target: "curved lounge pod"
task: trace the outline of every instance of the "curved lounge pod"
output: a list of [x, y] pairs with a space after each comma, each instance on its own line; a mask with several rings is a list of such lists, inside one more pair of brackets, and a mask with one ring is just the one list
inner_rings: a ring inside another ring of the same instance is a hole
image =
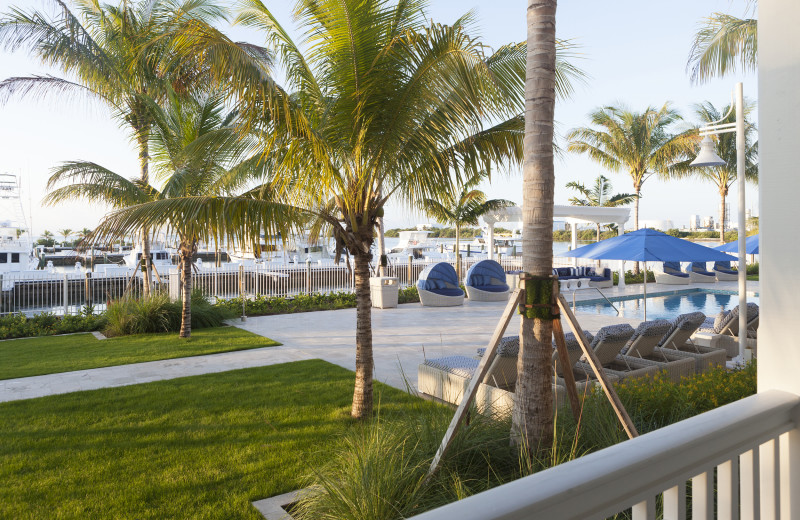
[[477, 301], [503, 301], [507, 300], [509, 292], [509, 286], [505, 283], [506, 275], [501, 265], [497, 262], [493, 260], [481, 260], [471, 266], [466, 275], [465, 284], [467, 294], [470, 300]]
[[446, 262], [441, 262], [430, 265], [423, 270], [417, 282], [417, 287], [422, 305], [441, 307], [462, 305], [464, 300], [464, 293], [459, 287], [459, 279], [452, 265]]

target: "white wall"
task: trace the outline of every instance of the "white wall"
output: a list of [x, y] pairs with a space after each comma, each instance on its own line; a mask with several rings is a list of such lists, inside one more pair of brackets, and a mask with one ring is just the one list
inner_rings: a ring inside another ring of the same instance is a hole
[[759, 86], [760, 233], [761, 262], [760, 291], [761, 318], [758, 334], [758, 390], [780, 389], [800, 394], [800, 291], [800, 237], [796, 229], [800, 208], [797, 201], [800, 196], [800, 92], [800, 34], [797, 30], [797, 23], [800, 18], [800, 0], [761, 0], [758, 5]]

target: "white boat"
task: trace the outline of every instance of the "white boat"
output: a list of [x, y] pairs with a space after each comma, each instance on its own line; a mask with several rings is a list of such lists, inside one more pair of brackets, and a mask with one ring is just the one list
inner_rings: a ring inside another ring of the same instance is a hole
[[[20, 193], [20, 186], [19, 179], [13, 174], [0, 174], [0, 275], [15, 275], [34, 270], [38, 267], [39, 260], [35, 255], [28, 225], [24, 215]], [[4, 279], [3, 286], [4, 291], [14, 286], [12, 281], [10, 285]]]
[[254, 253], [251, 248], [244, 249], [237, 247], [229, 248], [228, 254], [232, 262], [247, 264], [260, 263], [275, 263], [289, 265], [304, 265], [308, 262], [319, 264], [325, 264], [334, 262], [332, 248], [326, 239], [320, 239], [313, 243], [308, 240], [307, 236], [291, 236], [284, 241], [280, 236], [267, 237], [262, 235], [258, 254]]
[[415, 259], [447, 259], [449, 255], [441, 251], [436, 243], [431, 241], [428, 236], [430, 231], [401, 231], [399, 234], [399, 244], [386, 253], [389, 260], [394, 262], [401, 261], [407, 261], [409, 256]]

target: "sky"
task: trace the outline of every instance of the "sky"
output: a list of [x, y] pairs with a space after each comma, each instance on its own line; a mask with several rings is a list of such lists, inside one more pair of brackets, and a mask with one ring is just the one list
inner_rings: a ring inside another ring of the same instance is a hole
[[[741, 80], [747, 100], [757, 101], [756, 75], [738, 72], [700, 85], [691, 84], [686, 66], [693, 36], [703, 19], [716, 11], [744, 17], [747, 5], [745, 0], [675, 0], [668, 2], [617, 0], [610, 2], [577, 0], [559, 2], [556, 25], [557, 36], [580, 45], [581, 57], [575, 62], [590, 76], [585, 86], [579, 86], [571, 98], [557, 103], [555, 114], [557, 134], [564, 136], [571, 128], [588, 125], [588, 114], [599, 107], [620, 104], [636, 111], [670, 102], [690, 123], [695, 122], [691, 105], [708, 100], [719, 108], [730, 103], [733, 85]], [[94, 228], [109, 208], [82, 201], [47, 208], [41, 205], [51, 168], [68, 160], [91, 160], [127, 177], [138, 176], [138, 159], [133, 141], [102, 106], [90, 102], [53, 98], [45, 100], [30, 98], [10, 100], [0, 106], [0, 172], [21, 176], [25, 210], [36, 236], [45, 230]], [[526, 40], [526, 0], [431, 0], [428, 11], [433, 22], [450, 23], [472, 8], [477, 14], [477, 36], [491, 48]], [[652, 177], [644, 183], [640, 205], [640, 220], [672, 220], [677, 227], [687, 226], [691, 214], [718, 216], [719, 196], [714, 184], [692, 179], [666, 182]], [[568, 154], [556, 160], [556, 204], [566, 204], [572, 194], [564, 185], [572, 180], [589, 184], [601, 173], [611, 180], [615, 192], [632, 192], [632, 182], [626, 172], [608, 172], [582, 155]], [[0, 49], [0, 78], [47, 73], [61, 76], [58, 70], [47, 69], [23, 52], [10, 53]], [[490, 198], [506, 198], [521, 204], [522, 168], [496, 175], [481, 187]], [[391, 202], [386, 213], [386, 228], [411, 226], [431, 219]], [[297, 35], [290, 13], [294, 2], [263, 0], [281, 22]], [[226, 29], [234, 39], [261, 44], [264, 37], [255, 31], [235, 27]], [[0, 12], [6, 13], [11, 6], [43, 8], [50, 0], [0, 0]], [[758, 188], [748, 185], [746, 208], [758, 216]], [[738, 193], [734, 185], [727, 198], [734, 216]]]

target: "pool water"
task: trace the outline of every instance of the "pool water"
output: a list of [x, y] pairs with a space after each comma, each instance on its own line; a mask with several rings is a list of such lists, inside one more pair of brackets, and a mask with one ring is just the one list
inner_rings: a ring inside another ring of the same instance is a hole
[[[673, 319], [681, 314], [700, 311], [707, 316], [714, 316], [722, 310], [729, 310], [738, 305], [738, 294], [731, 291], [692, 289], [694, 290], [674, 291], [667, 295], [661, 293], [647, 298], [647, 319]], [[644, 319], [644, 312], [643, 297], [623, 297], [609, 298], [620, 311], [619, 316], [627, 318], [633, 318]], [[576, 311], [617, 316], [617, 311], [603, 299], [577, 302]], [[758, 296], [748, 296], [747, 302], [759, 303]]]

